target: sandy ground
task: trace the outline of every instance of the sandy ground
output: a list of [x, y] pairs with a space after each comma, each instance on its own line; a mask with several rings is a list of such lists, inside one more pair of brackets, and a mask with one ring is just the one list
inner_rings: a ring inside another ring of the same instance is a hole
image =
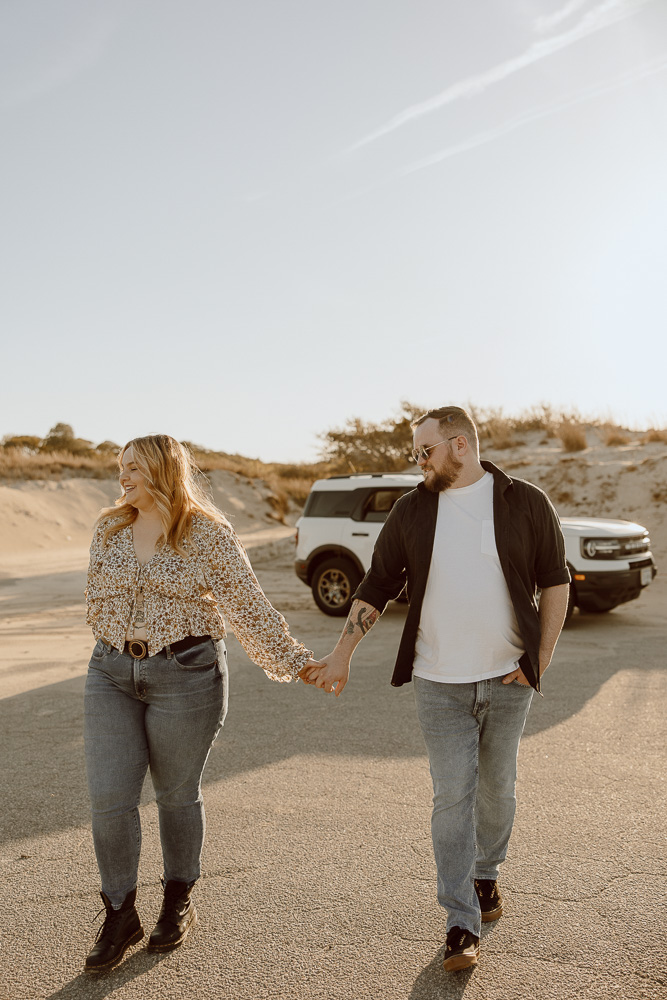
[[[169, 956], [152, 956], [137, 945], [117, 970], [96, 980], [81, 973], [82, 961], [95, 936], [98, 882], [88, 822], [81, 735], [83, 683], [92, 640], [82, 621], [87, 541], [96, 509], [115, 495], [113, 484], [75, 481], [0, 487], [2, 562], [0, 566], [0, 746], [2, 753], [0, 1000], [95, 1000], [102, 997], [345, 1000], [353, 998], [507, 1000], [522, 997], [645, 1000], [667, 997], [666, 948], [662, 922], [666, 900], [664, 726], [667, 575], [661, 573], [639, 600], [602, 616], [574, 614], [530, 716], [520, 755], [519, 806], [510, 853], [502, 874], [507, 913], [484, 929], [480, 965], [449, 976], [442, 971], [444, 920], [435, 900], [435, 878], [429, 831], [431, 783], [409, 685], [394, 690], [388, 682], [406, 609], [393, 604], [355, 655], [352, 680], [338, 701], [306, 686], [271, 684], [230, 636], [231, 712], [204, 774], [208, 829], [203, 877], [196, 891], [200, 923], [184, 947]], [[549, 487], [562, 513], [617, 514], [648, 525], [659, 569], [667, 566], [664, 509], [667, 469], [664, 447], [590, 450], [570, 462], [538, 443], [490, 457], [504, 466], [524, 462], [515, 472]], [[264, 487], [220, 474], [216, 489], [247, 542], [260, 580], [299, 638], [323, 655], [337, 639], [341, 622], [322, 615], [292, 571], [291, 529], [268, 518]], [[149, 932], [159, 908], [160, 855], [155, 806], [149, 781], [144, 790], [140, 911]]]

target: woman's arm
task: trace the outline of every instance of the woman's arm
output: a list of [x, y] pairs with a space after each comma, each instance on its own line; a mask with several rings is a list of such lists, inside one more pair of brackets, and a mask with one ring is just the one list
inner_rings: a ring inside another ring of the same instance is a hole
[[248, 655], [273, 680], [283, 682], [297, 679], [298, 673], [312, 658], [312, 651], [291, 637], [285, 618], [273, 607], [263, 591], [251, 567], [247, 554], [231, 525], [212, 522], [205, 528], [209, 539], [205, 555], [206, 563], [205, 572], [207, 584], [231, 628]]

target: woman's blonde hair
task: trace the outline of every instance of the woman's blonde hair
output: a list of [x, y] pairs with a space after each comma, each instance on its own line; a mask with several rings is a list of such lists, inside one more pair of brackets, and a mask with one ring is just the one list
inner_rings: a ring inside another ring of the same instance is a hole
[[[213, 503], [202, 484], [203, 476], [187, 448], [171, 436], [158, 434], [131, 439], [121, 450], [118, 456], [118, 466], [122, 470], [123, 457], [128, 448], [132, 447], [134, 461], [146, 480], [145, 487], [155, 503], [162, 521], [164, 540], [176, 551], [183, 555], [189, 555], [186, 546], [190, 539], [192, 524], [192, 515], [196, 512], [216, 522], [227, 523], [224, 515]], [[98, 519], [98, 524], [115, 519], [107, 526], [104, 536], [104, 543], [113, 534], [134, 522], [139, 512], [129, 504], [124, 493], [111, 506], [103, 509]]]

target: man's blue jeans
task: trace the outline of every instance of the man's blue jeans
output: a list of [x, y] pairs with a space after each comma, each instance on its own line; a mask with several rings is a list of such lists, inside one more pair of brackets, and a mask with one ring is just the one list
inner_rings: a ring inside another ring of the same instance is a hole
[[434, 791], [432, 822], [432, 837], [438, 877], [438, 901], [447, 911], [447, 931], [456, 925], [479, 936], [481, 928], [480, 910], [474, 887], [474, 879], [496, 879], [501, 862], [505, 859], [516, 808], [515, 790], [518, 748], [532, 697], [532, 688], [513, 682], [504, 686], [501, 677], [470, 683], [456, 684], [440, 683], [414, 676], [414, 691], [418, 717], [427, 748]]
[[225, 644], [208, 639], [181, 654], [164, 652], [138, 661], [100, 640], [96, 645], [90, 661], [85, 691], [85, 751], [95, 850], [103, 889], [116, 909], [137, 883], [141, 838], [139, 804], [142, 787], [149, 766], [157, 801], [165, 880], [189, 882], [198, 879], [205, 827], [201, 780], [207, 757], [225, 717], [228, 687]]

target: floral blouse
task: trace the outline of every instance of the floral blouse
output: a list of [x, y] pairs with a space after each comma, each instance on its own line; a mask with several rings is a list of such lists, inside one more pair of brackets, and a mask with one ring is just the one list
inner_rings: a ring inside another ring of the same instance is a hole
[[261, 667], [271, 679], [282, 682], [294, 679], [313, 653], [291, 637], [286, 620], [268, 601], [252, 569], [245, 550], [229, 522], [220, 523], [194, 513], [188, 558], [163, 543], [142, 569], [138, 562], [133, 543], [132, 526], [127, 526], [109, 537], [105, 546], [103, 540], [108, 521], [96, 528], [91, 546], [86, 593], [87, 621], [97, 639], [104, 638], [119, 649], [123, 649], [139, 580], [143, 589], [148, 651], [152, 656], [165, 646], [188, 636], [210, 635], [214, 639], [225, 638], [223, 615], [250, 658]]

